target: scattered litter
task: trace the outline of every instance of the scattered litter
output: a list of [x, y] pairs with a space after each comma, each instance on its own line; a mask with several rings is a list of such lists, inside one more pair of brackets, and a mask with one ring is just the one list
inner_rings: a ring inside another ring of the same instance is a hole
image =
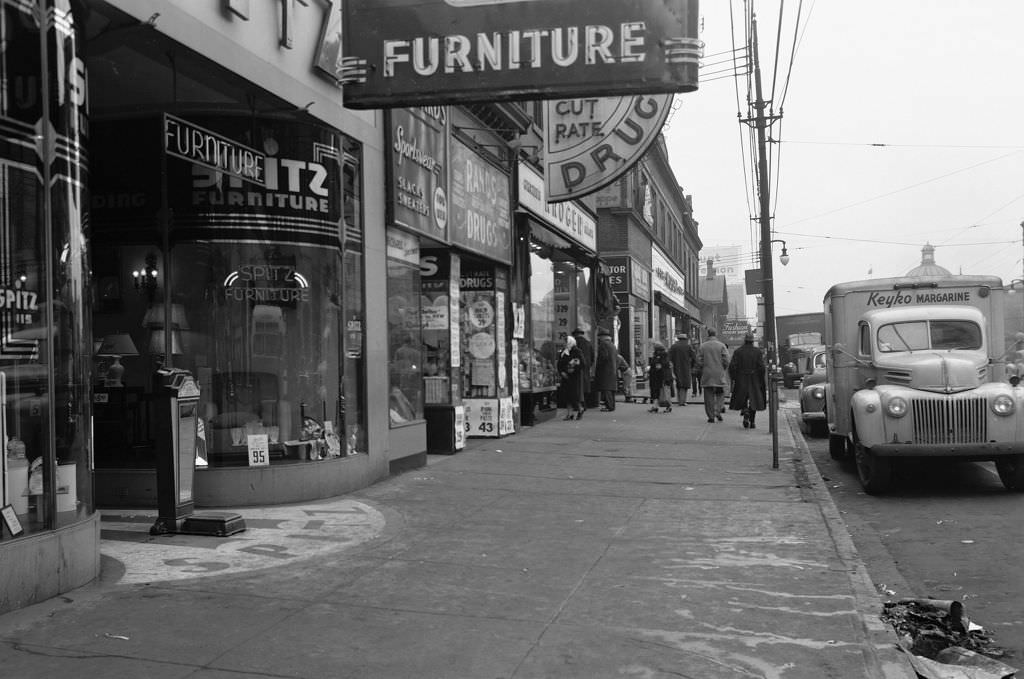
[[130, 640], [130, 637], [126, 635], [106, 633], [103, 635], [108, 638], [115, 639], [123, 640], [127, 641]]
[[502, 453], [504, 451], [501, 449], [496, 449], [497, 454], [498, 453]]
[[888, 596], [895, 596], [896, 592], [888, 587], [884, 584], [880, 584], [876, 587], [878, 587], [879, 592]]
[[960, 541], [963, 544], [974, 544], [975, 541], [970, 539], [965, 539]]
[[908, 654], [914, 669], [923, 679], [1007, 679], [1014, 676], [1017, 670], [999, 661], [1006, 653], [981, 626], [974, 623], [966, 617], [963, 604], [956, 600], [918, 599], [902, 599], [885, 605], [881, 619], [891, 625], [900, 638], [899, 648]]

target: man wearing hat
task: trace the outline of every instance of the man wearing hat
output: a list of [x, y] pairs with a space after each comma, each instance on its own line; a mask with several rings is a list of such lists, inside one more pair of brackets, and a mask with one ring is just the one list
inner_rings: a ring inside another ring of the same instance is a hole
[[582, 355], [581, 376], [581, 386], [584, 404], [582, 408], [586, 409], [592, 388], [591, 385], [594, 371], [595, 357], [594, 349], [592, 343], [586, 338], [586, 334], [582, 328], [577, 327], [573, 330], [572, 334]]
[[618, 353], [612, 341], [612, 336], [608, 330], [601, 328], [598, 332], [597, 354], [595, 367], [593, 388], [599, 394], [599, 400], [604, 402], [603, 411], [614, 411], [618, 377]]
[[708, 422], [722, 421], [721, 413], [724, 412], [724, 389], [727, 385], [727, 371], [730, 361], [725, 344], [718, 340], [714, 329], [708, 328], [707, 333], [707, 338], [700, 346], [698, 356], [701, 373], [701, 381], [704, 397], [704, 403]]
[[734, 352], [729, 367], [729, 375], [733, 383], [730, 404], [730, 410], [738, 410], [743, 414], [743, 428], [754, 428], [756, 412], [766, 408], [765, 370], [764, 358], [760, 349], [754, 345], [754, 335], [749, 332], [744, 335], [744, 344]]
[[669, 358], [672, 363], [674, 372], [678, 406], [687, 406], [686, 396], [691, 382], [691, 371], [695, 357], [693, 349], [690, 344], [686, 333], [681, 332], [676, 335], [676, 342], [672, 344], [668, 351]]

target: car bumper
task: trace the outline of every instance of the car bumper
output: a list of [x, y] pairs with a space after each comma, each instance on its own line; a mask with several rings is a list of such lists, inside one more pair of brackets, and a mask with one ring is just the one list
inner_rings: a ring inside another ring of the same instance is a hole
[[826, 421], [827, 417], [825, 412], [802, 412], [801, 416], [804, 422], [822, 422]]
[[890, 443], [873, 445], [870, 449], [873, 454], [883, 457], [936, 457], [984, 460], [1020, 455], [1024, 455], [1024, 442], [1006, 442], [1000, 443], [966, 444], [949, 445], [935, 444], [894, 444]]

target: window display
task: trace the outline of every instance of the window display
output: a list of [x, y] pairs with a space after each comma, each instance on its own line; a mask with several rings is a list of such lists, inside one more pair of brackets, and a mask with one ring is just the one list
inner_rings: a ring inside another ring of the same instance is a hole
[[[4, 101], [5, 141], [0, 150], [0, 288], [0, 408], [0, 505], [10, 505], [9, 518], [28, 535], [75, 523], [92, 513], [92, 495], [89, 379], [93, 349], [86, 295], [89, 273], [83, 210], [88, 206], [86, 152], [88, 126], [83, 88], [69, 86], [63, 68], [69, 64], [80, 65], [78, 28], [71, 15], [52, 8], [45, 35], [41, 35], [36, 3], [4, 5], [4, 48], [0, 53], [6, 90], [23, 83], [19, 96]], [[48, 55], [60, 55], [55, 64], [40, 63], [41, 44]], [[37, 151], [51, 148], [52, 154]]]
[[566, 300], [556, 300], [554, 290], [554, 271], [552, 262], [532, 251], [530, 255], [531, 276], [530, 280], [531, 302], [530, 330], [531, 338], [530, 346], [521, 351], [520, 390], [536, 392], [554, 390], [557, 386], [556, 360], [559, 349], [556, 315], [556, 309], [564, 322], [562, 329], [564, 333], [568, 323], [567, 317], [568, 305]]
[[[122, 387], [109, 387], [109, 371], [97, 390], [95, 437], [101, 441], [95, 463], [99, 469], [150, 469], [155, 465], [151, 411], [155, 369], [166, 365], [191, 371], [200, 388], [197, 466], [247, 466], [249, 435], [266, 435], [271, 465], [366, 453], [365, 422], [364, 310], [359, 203], [360, 147], [343, 135], [325, 126], [275, 119], [241, 122], [235, 117], [197, 115], [178, 118], [176, 124], [194, 124], [233, 140], [243, 140], [266, 153], [264, 186], [170, 154], [163, 159], [143, 151], [169, 118], [151, 117], [94, 125], [103, 162], [93, 186], [96, 192], [120, 191], [140, 195], [137, 201], [103, 203], [92, 210], [98, 297], [94, 315], [96, 339], [124, 338], [135, 352], [107, 349], [96, 361], [101, 371], [120, 355]], [[175, 217], [170, 223], [152, 213], [164, 199]]]
[[388, 229], [387, 234], [388, 300], [387, 311], [389, 346], [389, 414], [392, 427], [423, 419], [423, 339], [421, 323], [421, 286], [418, 238], [395, 229]]
[[452, 334], [450, 325], [451, 305], [450, 255], [445, 251], [424, 251], [421, 255], [421, 325], [424, 356], [423, 377], [425, 405], [445, 405], [452, 403], [451, 382], [451, 344]]
[[508, 328], [506, 316], [508, 284], [506, 271], [470, 258], [463, 258], [460, 282], [460, 332], [463, 369], [463, 398], [487, 398], [506, 397], [510, 395], [509, 378]]

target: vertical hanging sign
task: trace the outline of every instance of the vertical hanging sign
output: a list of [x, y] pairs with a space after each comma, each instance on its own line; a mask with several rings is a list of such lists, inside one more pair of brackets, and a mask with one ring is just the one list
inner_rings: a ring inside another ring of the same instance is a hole
[[387, 117], [388, 145], [387, 183], [389, 190], [389, 223], [407, 228], [442, 242], [447, 242], [448, 206], [448, 171], [447, 162], [448, 108], [441, 106], [407, 109], [391, 109]]

